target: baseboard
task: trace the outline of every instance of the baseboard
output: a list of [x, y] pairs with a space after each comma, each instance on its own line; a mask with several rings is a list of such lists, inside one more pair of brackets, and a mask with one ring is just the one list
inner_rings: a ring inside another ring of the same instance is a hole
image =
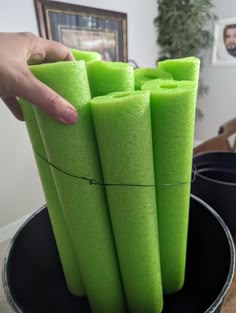
[[0, 229], [0, 244], [12, 238], [21, 225], [29, 218], [32, 213], [30, 214], [28, 214], [17, 220], [1, 228]]

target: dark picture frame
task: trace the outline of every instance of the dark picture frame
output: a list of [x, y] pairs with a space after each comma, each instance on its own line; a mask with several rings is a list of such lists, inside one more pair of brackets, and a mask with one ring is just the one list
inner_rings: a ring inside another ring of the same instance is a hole
[[80, 50], [95, 51], [99, 52], [104, 60], [113, 61], [127, 62], [128, 57], [127, 44], [127, 14], [124, 13], [89, 7], [67, 3], [44, 0], [34, 0], [40, 36], [44, 38], [51, 39], [62, 43], [71, 48], [74, 48]]

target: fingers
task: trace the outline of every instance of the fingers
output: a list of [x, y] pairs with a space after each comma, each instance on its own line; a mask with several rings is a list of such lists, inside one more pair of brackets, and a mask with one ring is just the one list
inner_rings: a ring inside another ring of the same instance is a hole
[[31, 39], [31, 48], [29, 51], [29, 53], [27, 61], [28, 64], [36, 64], [44, 62], [53, 62], [66, 60], [69, 61], [74, 60], [74, 58], [69, 48], [56, 41], [48, 40], [40, 38], [31, 34], [34, 38], [33, 42]]
[[54, 119], [66, 124], [72, 124], [76, 123], [78, 119], [78, 115], [76, 109], [67, 101], [47, 86], [40, 81], [29, 71], [25, 76], [19, 83], [18, 88], [19, 91], [18, 96], [32, 103], [41, 109]]
[[[1, 63], [0, 70], [0, 80], [2, 81], [0, 91], [0, 96], [5, 96], [4, 101], [12, 112], [18, 119], [22, 120], [23, 116], [18, 103], [15, 97], [19, 97], [24, 99], [39, 107], [54, 119], [70, 125], [78, 120], [78, 114], [74, 107], [67, 101], [37, 79], [29, 70], [27, 64], [32, 64], [46, 62], [68, 60], [74, 60], [73, 56], [71, 53], [70, 49], [57, 42], [43, 39], [30, 33], [17, 33], [15, 34], [5, 34], [1, 39], [6, 43], [0, 51], [1, 57], [5, 61]], [[17, 52], [12, 54], [9, 51]]]
[[71, 52], [69, 48], [65, 46], [58, 42], [54, 41], [44, 40], [45, 53], [46, 53], [45, 57], [45, 61], [49, 61], [47, 62], [54, 61], [58, 61], [63, 60], [70, 61], [74, 60], [73, 54]]
[[4, 102], [9, 109], [18, 120], [23, 121], [24, 121], [24, 117], [20, 107], [20, 105], [16, 98], [14, 97], [2, 97], [3, 102]]

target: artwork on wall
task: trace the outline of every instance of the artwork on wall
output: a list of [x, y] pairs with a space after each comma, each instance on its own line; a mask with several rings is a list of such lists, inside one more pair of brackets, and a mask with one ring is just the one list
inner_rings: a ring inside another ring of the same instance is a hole
[[40, 0], [35, 0], [35, 6], [40, 34], [42, 37], [58, 41], [71, 48], [74, 48], [79, 50], [96, 51], [102, 55], [102, 59], [110, 61], [120, 61], [127, 62], [127, 14], [119, 12], [105, 10], [72, 4], [52, 1]]
[[215, 65], [236, 65], [236, 17], [234, 18], [218, 20], [215, 25], [214, 40], [212, 63]]

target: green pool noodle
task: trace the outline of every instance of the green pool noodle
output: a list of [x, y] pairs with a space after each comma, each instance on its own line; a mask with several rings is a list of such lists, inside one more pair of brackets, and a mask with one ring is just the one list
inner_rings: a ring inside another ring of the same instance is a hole
[[171, 74], [165, 71], [161, 70], [157, 68], [138, 68], [134, 70], [135, 88], [136, 90], [140, 90], [142, 85], [146, 82], [155, 79], [169, 79], [169, 80], [173, 78]]
[[154, 160], [156, 184], [157, 211], [158, 217], [161, 262], [163, 289], [164, 293], [171, 294], [180, 290], [184, 284], [186, 257], [190, 195], [192, 164], [192, 158], [195, 114], [196, 100], [196, 83], [189, 81], [178, 81], [156, 80], [143, 85], [143, 89], [147, 87], [151, 92], [151, 108]]
[[172, 75], [174, 80], [179, 80], [177, 81], [186, 80], [197, 82], [198, 82], [199, 77], [199, 73], [200, 61], [198, 58], [194, 57], [185, 57], [187, 58], [171, 59], [166, 60], [158, 63], [158, 69], [168, 72]]
[[109, 93], [123, 91], [134, 91], [134, 70], [132, 66], [127, 63], [119, 62], [95, 61], [93, 62], [89, 62], [86, 64], [87, 68], [88, 78], [92, 97], [100, 96], [105, 95]]
[[[159, 252], [157, 223], [152, 143], [150, 107], [150, 93], [145, 91], [134, 91], [132, 92], [119, 92], [104, 96], [93, 98], [91, 104], [105, 184], [119, 184], [114, 186], [106, 185], [106, 190], [115, 240], [129, 313], [137, 312], [141, 313], [152, 312], [161, 312], [163, 304]], [[136, 186], [126, 186], [132, 183]]]
[[101, 54], [97, 53], [99, 52], [89, 51], [83, 51], [75, 49], [71, 49], [71, 51], [76, 61], [84, 60], [86, 62], [94, 61], [99, 60], [101, 60]]
[[111, 312], [123, 313], [125, 309], [125, 302], [119, 269], [112, 232], [104, 187], [99, 185], [92, 185], [84, 178], [93, 178], [99, 182], [103, 181], [89, 102], [91, 98], [86, 70], [85, 61], [68, 61], [55, 63], [31, 66], [31, 70], [35, 76], [71, 103], [79, 113], [80, 119], [76, 124], [66, 125], [52, 119], [39, 109], [35, 108], [36, 116], [49, 160], [54, 166], [52, 170], [68, 227], [79, 263], [82, 277], [88, 299], [93, 313]]
[[48, 211], [54, 234], [63, 270], [65, 278], [69, 291], [74, 295], [79, 296], [83, 296], [85, 293], [79, 269], [79, 265], [76, 258], [68, 231], [65, 221], [62, 208], [59, 199], [49, 164], [44, 160], [47, 160], [47, 156], [34, 113], [32, 105], [23, 100], [19, 100], [20, 102], [27, 128], [29, 136], [34, 152], [34, 154], [44, 193], [46, 199]]

